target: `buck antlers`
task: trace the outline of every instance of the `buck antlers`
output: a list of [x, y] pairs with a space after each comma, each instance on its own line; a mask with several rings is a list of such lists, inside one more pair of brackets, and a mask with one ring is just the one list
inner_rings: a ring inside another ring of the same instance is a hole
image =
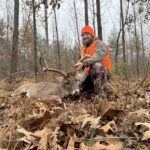
[[67, 74], [66, 74], [62, 71], [55, 69], [49, 67], [51, 66], [48, 66], [48, 64], [45, 58], [43, 57], [44, 58], [40, 57], [39, 62], [42, 67], [44, 72], [49, 71], [57, 73], [61, 75], [65, 78], [67, 78]]

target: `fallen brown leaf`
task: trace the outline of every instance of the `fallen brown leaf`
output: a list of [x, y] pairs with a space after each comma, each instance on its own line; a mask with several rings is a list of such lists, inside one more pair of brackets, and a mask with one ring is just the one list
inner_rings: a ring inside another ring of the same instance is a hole
[[18, 125], [17, 127], [17, 131], [20, 133], [23, 133], [26, 137], [27, 140], [31, 142], [33, 142], [35, 138], [32, 136], [30, 135], [33, 133], [26, 130], [22, 127]]
[[74, 150], [74, 146], [76, 138], [76, 137], [75, 133], [72, 137], [71, 135], [68, 145], [67, 150]]
[[79, 150], [89, 150], [89, 149], [84, 143], [83, 141], [80, 145], [80, 146]]
[[40, 137], [39, 145], [38, 146], [38, 150], [47, 150], [47, 149], [48, 135], [52, 132], [51, 129], [50, 129], [46, 127], [42, 130], [37, 131], [34, 133], [32, 133], [32, 136], [36, 137]]
[[143, 134], [143, 136], [142, 140], [146, 140], [150, 139], [150, 123], [144, 123], [139, 122], [135, 123], [136, 126], [143, 125], [149, 128], [149, 131], [145, 131]]
[[92, 117], [89, 117], [85, 118], [82, 124], [81, 128], [84, 128], [86, 125], [87, 124], [89, 123], [91, 128], [96, 128], [100, 127], [98, 126], [101, 116], [100, 116], [96, 118]]
[[114, 132], [114, 127], [116, 127], [116, 125], [114, 121], [111, 121], [109, 122], [105, 125], [100, 128], [100, 131], [101, 129], [104, 133], [108, 133], [110, 131]]

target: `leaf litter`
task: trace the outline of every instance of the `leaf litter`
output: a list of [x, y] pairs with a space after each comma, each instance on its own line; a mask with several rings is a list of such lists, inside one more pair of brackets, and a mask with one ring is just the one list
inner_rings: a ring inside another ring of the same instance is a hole
[[7, 91], [6, 88], [1, 90], [0, 99], [0, 149], [10, 149], [26, 150], [30, 149], [47, 150], [72, 150], [76, 149], [83, 150], [121, 150], [125, 149], [132, 150], [137, 149], [142, 150], [146, 150], [150, 149], [150, 106], [150, 96], [149, 87], [145, 86], [140, 88], [135, 92], [134, 89], [137, 84], [135, 81], [130, 83], [122, 80], [118, 82], [113, 80], [107, 84], [104, 95], [88, 96], [81, 95], [77, 98], [67, 97], [63, 98], [53, 95], [48, 102], [44, 99], [35, 97], [31, 98], [26, 97], [22, 97], [22, 95], [11, 96], [14, 92]]

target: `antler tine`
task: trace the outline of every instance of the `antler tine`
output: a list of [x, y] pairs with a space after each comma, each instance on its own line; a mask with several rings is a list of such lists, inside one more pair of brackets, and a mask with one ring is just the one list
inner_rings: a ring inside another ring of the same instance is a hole
[[[39, 62], [42, 67], [44, 72], [47, 71], [49, 71], [57, 73], [61, 75], [65, 78], [68, 76], [62, 71], [56, 69], [50, 68], [50, 65], [49, 67], [45, 58], [40, 57], [40, 58]], [[43, 59], [43, 60], [42, 61], [42, 59]]]
[[51, 71], [57, 73], [61, 75], [65, 78], [68, 76], [62, 71], [55, 69], [49, 67], [51, 66], [46, 67], [48, 68], [43, 68], [44, 73], [46, 71]]

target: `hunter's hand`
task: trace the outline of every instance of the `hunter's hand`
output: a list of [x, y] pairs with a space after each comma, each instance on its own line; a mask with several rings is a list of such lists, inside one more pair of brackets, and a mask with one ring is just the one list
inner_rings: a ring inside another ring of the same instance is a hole
[[85, 59], [92, 57], [88, 54], [86, 54], [85, 57]]
[[82, 58], [79, 60], [82, 62], [87, 59], [91, 57], [91, 56], [87, 54]]
[[79, 62], [75, 64], [74, 67], [76, 67], [76, 68], [82, 65], [82, 62]]
[[81, 62], [79, 62], [74, 65], [75, 66], [77, 71], [82, 70], [83, 70], [83, 63]]

